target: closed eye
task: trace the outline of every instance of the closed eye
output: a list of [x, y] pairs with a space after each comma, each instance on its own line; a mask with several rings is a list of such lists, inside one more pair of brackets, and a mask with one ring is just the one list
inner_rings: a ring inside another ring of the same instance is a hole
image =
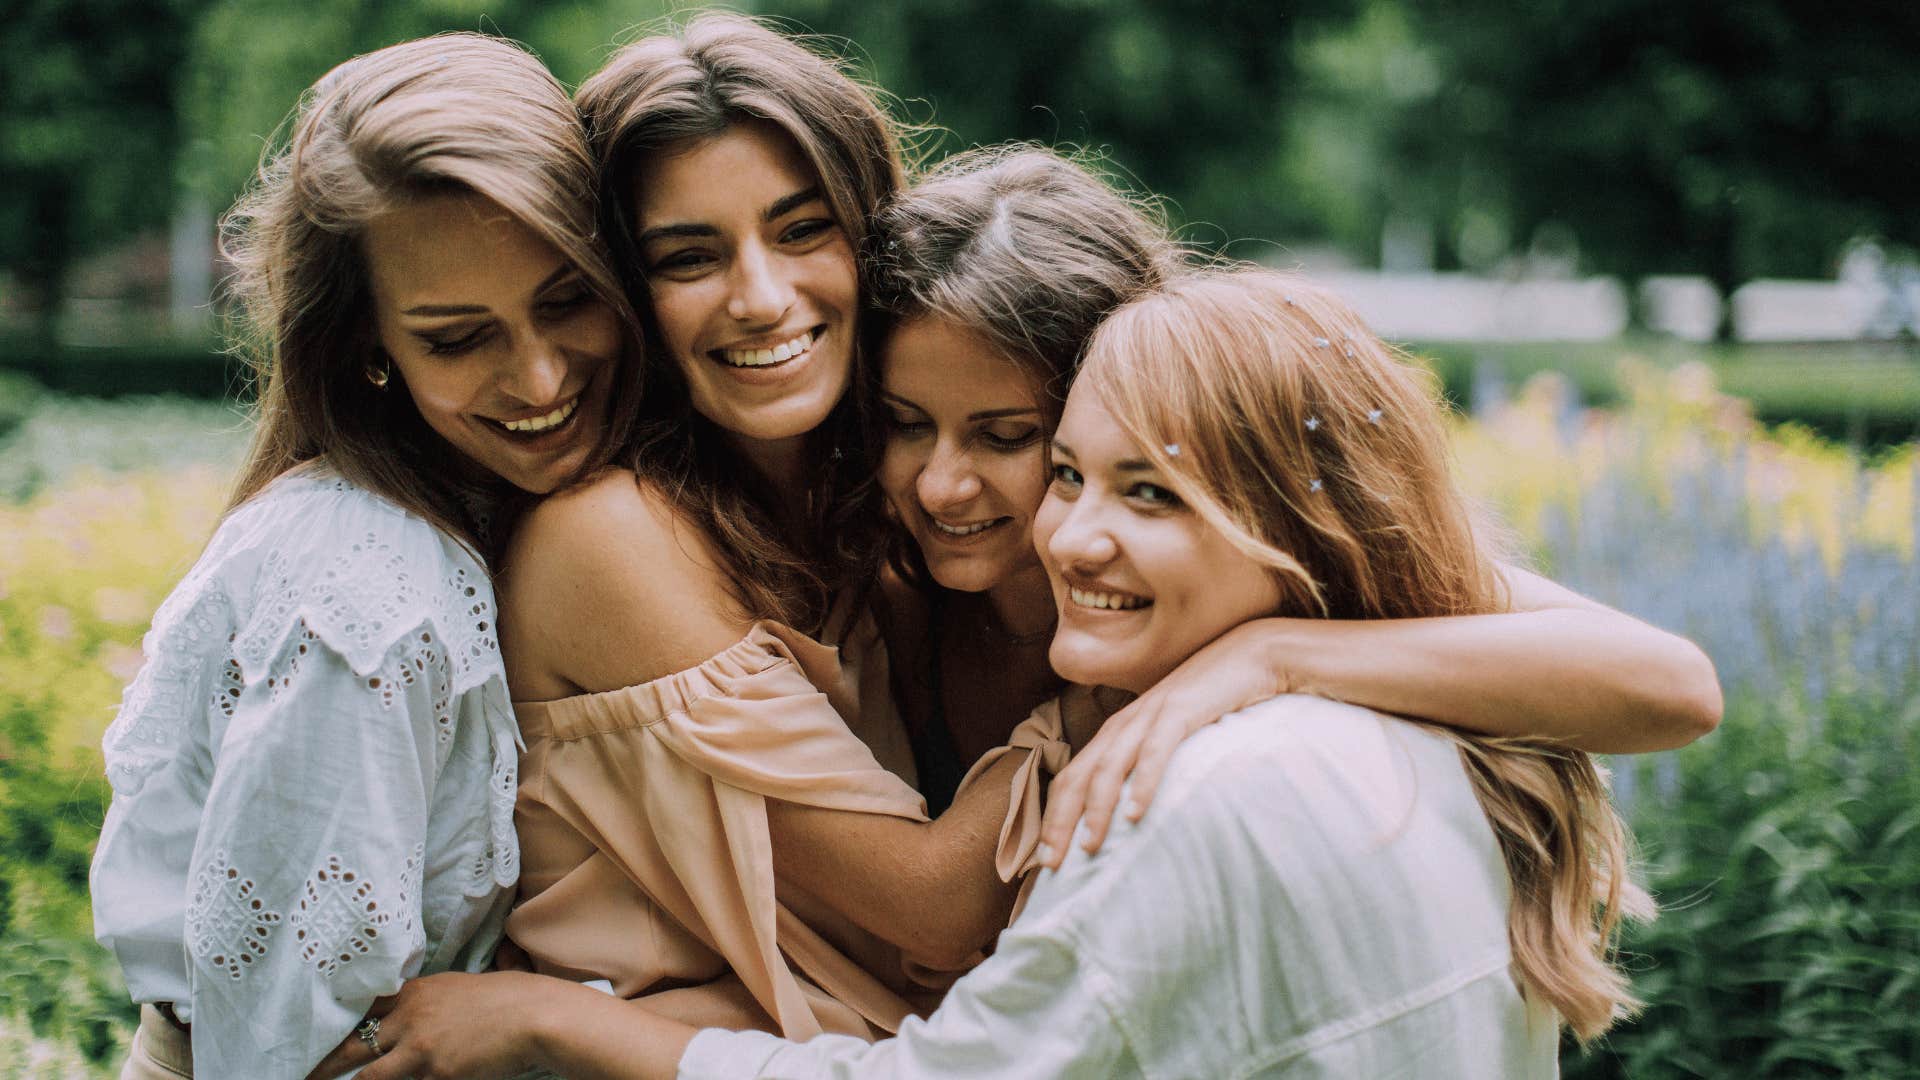
[[924, 434], [930, 431], [933, 425], [930, 421], [912, 416], [889, 411], [886, 418], [888, 428], [902, 437], [910, 437]]
[[1016, 427], [997, 430], [990, 428], [982, 429], [981, 438], [992, 449], [1003, 452], [1011, 452], [1023, 449], [1033, 444], [1043, 433], [1040, 425], [1029, 425], [1024, 427]]
[[470, 351], [483, 342], [488, 332], [488, 328], [483, 326], [456, 336], [444, 336], [425, 334], [416, 334], [428, 347], [428, 352], [433, 355], [446, 356], [458, 355]]

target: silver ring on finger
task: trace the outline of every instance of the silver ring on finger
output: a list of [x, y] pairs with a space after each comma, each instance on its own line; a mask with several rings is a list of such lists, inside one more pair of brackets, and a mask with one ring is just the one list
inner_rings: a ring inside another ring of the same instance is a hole
[[379, 1043], [378, 1036], [381, 1020], [376, 1017], [367, 1017], [355, 1030], [355, 1034], [362, 1043], [369, 1048], [376, 1058], [382, 1056], [385, 1051]]

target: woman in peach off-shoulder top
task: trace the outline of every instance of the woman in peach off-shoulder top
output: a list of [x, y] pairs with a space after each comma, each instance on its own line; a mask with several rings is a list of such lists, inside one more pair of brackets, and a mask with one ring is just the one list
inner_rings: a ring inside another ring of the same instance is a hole
[[502, 640], [526, 745], [516, 819], [525, 853], [520, 901], [507, 930], [533, 970], [582, 981], [606, 979], [616, 993], [703, 1023], [759, 1027], [801, 1038], [824, 1030], [876, 1036], [918, 1010], [1005, 925], [1013, 894], [992, 862], [1020, 753], [984, 772], [977, 793], [929, 825], [908, 734], [891, 705], [890, 673], [865, 593], [878, 518], [867, 507], [859, 422], [846, 391], [857, 367], [857, 251], [875, 207], [901, 183], [889, 121], [857, 85], [792, 41], [739, 16], [701, 15], [681, 33], [632, 43], [581, 89], [578, 102], [596, 139], [610, 224], [650, 310], [647, 388], [624, 467], [541, 503], [522, 520], [501, 574]]

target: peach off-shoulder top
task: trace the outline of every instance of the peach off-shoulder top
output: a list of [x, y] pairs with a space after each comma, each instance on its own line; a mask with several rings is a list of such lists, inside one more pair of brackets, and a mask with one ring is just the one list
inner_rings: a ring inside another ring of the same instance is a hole
[[833, 649], [776, 622], [757, 622], [744, 639], [697, 666], [635, 687], [514, 706], [526, 742], [515, 816], [523, 856], [519, 903], [508, 920], [507, 933], [537, 971], [576, 980], [608, 979], [620, 996], [658, 1001], [662, 1011], [702, 1026], [755, 1027], [803, 1040], [825, 1030], [871, 1038], [895, 1031], [907, 1014], [928, 1012], [951, 975], [936, 978], [817, 899], [773, 876], [766, 799], [926, 820], [925, 803], [912, 786], [913, 759], [904, 728], [892, 708], [883, 649], [869, 619], [861, 621]]

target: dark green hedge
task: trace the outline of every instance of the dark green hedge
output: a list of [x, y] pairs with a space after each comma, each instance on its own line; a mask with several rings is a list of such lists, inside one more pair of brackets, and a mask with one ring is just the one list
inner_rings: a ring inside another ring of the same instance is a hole
[[[189, 342], [167, 342], [91, 347], [51, 346], [18, 339], [0, 338], [0, 375], [25, 375], [51, 391], [77, 396], [96, 397], [167, 394], [214, 400], [245, 395], [247, 388], [246, 365], [237, 358], [221, 352], [216, 344]], [[0, 399], [11, 396], [9, 384], [0, 381]]]

